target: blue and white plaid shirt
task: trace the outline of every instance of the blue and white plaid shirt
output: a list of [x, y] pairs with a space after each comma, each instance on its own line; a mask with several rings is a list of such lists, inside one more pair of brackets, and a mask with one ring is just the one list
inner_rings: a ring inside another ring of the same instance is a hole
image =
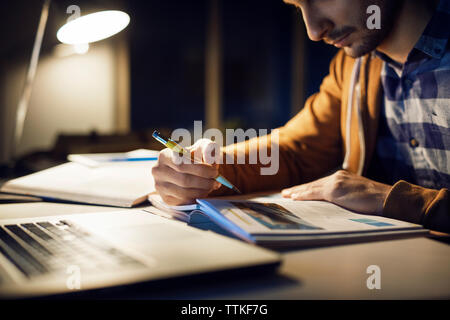
[[378, 137], [375, 154], [371, 169], [371, 176], [384, 183], [393, 184], [399, 180], [404, 180], [414, 184], [433, 189], [450, 188], [450, 48], [449, 44], [450, 28], [450, 0], [441, 0], [433, 16], [420, 39], [408, 57], [407, 61], [404, 65], [400, 65], [381, 53], [376, 53], [385, 61], [381, 76], [382, 86], [384, 93], [384, 101], [380, 116]]

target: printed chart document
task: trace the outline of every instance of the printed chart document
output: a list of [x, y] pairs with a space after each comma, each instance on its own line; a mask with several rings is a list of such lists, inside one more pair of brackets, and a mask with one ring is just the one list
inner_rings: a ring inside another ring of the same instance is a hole
[[35, 196], [46, 198], [69, 201], [92, 204], [122, 207], [132, 207], [146, 201], [149, 194], [155, 191], [153, 178], [151, 174], [151, 169], [157, 161], [140, 161], [138, 162], [126, 162], [109, 165], [94, 167], [78, 163], [70, 162], [23, 177], [6, 182], [0, 190], [6, 193]]
[[400, 238], [423, 236], [430, 232], [419, 225], [378, 216], [359, 214], [325, 201], [297, 201], [283, 198], [280, 193], [276, 193], [268, 195], [250, 195], [203, 199], [197, 199], [197, 205], [177, 206], [170, 206], [164, 203], [159, 195], [154, 193], [149, 196], [149, 201], [169, 218], [180, 220], [192, 224], [192, 219], [198, 219], [204, 216], [230, 235], [245, 241], [269, 247], [295, 247], [339, 244]]
[[216, 223], [236, 236], [246, 241], [267, 246], [277, 246], [334, 244], [375, 240], [387, 238], [422, 236], [427, 234], [428, 230], [419, 225], [378, 216], [358, 214], [328, 202], [322, 201], [297, 201], [275, 197], [259, 197], [247, 200], [202, 199], [196, 200], [200, 205], [202, 211]]

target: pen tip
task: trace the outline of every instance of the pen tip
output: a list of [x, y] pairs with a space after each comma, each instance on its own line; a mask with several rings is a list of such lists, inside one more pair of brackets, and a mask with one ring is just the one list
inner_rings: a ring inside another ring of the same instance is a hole
[[235, 187], [233, 187], [233, 189], [236, 193], [241, 194], [243, 193], [238, 189]]

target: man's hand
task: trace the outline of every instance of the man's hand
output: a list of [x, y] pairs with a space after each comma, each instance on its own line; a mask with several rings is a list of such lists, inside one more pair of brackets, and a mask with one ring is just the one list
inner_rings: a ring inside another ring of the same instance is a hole
[[315, 181], [283, 190], [282, 193], [283, 197], [290, 198], [296, 200], [324, 200], [336, 204], [340, 206], [359, 213], [370, 214], [382, 214], [384, 201], [388, 194], [391, 187], [387, 185], [371, 180], [343, 170], [340, 170], [331, 175]]
[[214, 190], [220, 188], [221, 184], [214, 179], [218, 176], [218, 164], [214, 164], [215, 162], [214, 152], [216, 145], [211, 140], [201, 139], [192, 146], [187, 149], [196, 156], [197, 160], [200, 160], [205, 163], [187, 163], [171, 150], [166, 148], [160, 152], [157, 163], [152, 169], [152, 174], [154, 178], [156, 190], [167, 204], [172, 205], [181, 205], [194, 203], [196, 198], [201, 198], [205, 197]]

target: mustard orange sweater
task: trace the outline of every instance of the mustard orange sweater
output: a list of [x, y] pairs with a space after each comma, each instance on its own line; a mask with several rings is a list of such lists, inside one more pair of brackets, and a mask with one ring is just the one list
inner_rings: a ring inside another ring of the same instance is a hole
[[[356, 108], [352, 107], [354, 100], [349, 104], [351, 86], [355, 85], [352, 78], [357, 60], [348, 56], [341, 49], [331, 63], [329, 75], [324, 78], [319, 92], [310, 97], [301, 111], [285, 125], [279, 129], [279, 169], [276, 175], [261, 175], [260, 169], [268, 165], [250, 164], [247, 157], [245, 164], [224, 164], [220, 166], [220, 172], [245, 193], [269, 190], [276, 190], [312, 181], [330, 173], [341, 166], [347, 151], [347, 171], [364, 175], [367, 171], [375, 149], [382, 96], [381, 77], [382, 60], [370, 53], [359, 60], [359, 72], [356, 76], [360, 87], [360, 95], [354, 95], [354, 99], [358, 99], [362, 124], [359, 124]], [[450, 232], [450, 206], [449, 189], [433, 190], [414, 185], [404, 181], [398, 181], [391, 189], [384, 203], [383, 216], [419, 224], [436, 231]], [[223, 149], [228, 154], [240, 150], [248, 155], [252, 147], [256, 149], [255, 139], [228, 146]], [[210, 195], [221, 195], [229, 193], [228, 189], [222, 187]], [[364, 131], [364, 142], [361, 146], [359, 129]], [[351, 122], [347, 112], [350, 105]], [[363, 148], [364, 157], [360, 156]], [[347, 140], [347, 132], [351, 133]]]

